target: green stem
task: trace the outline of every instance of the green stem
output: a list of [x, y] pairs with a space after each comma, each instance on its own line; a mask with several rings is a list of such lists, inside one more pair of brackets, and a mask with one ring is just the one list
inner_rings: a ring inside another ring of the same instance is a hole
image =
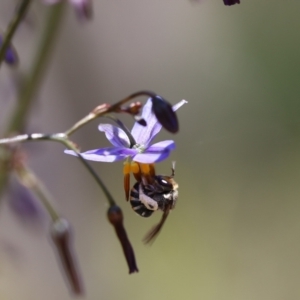
[[33, 101], [42, 81], [54, 45], [61, 23], [65, 9], [66, 1], [62, 1], [58, 4], [54, 5], [49, 9], [49, 13], [46, 21], [44, 30], [41, 36], [41, 40], [33, 60], [32, 67], [27, 76], [25, 76], [24, 82], [20, 90], [19, 95], [18, 104], [9, 124], [7, 131], [9, 133], [22, 130], [24, 126]]
[[[66, 0], [49, 8], [49, 13], [45, 22], [45, 27], [42, 33], [41, 40], [37, 52], [34, 56], [34, 60], [31, 68], [25, 78], [22, 86], [19, 92], [18, 104], [13, 112], [5, 135], [7, 136], [13, 132], [18, 132], [23, 129], [35, 95], [41, 83], [51, 52], [54, 43], [59, 30], [66, 4]], [[9, 150], [1, 146], [0, 151], [0, 170], [0, 197], [4, 189], [7, 181], [9, 169], [8, 168], [10, 157]], [[21, 2], [21, 3], [30, 2], [29, 0]], [[4, 44], [1, 49], [4, 49]]]
[[5, 34], [3, 43], [0, 49], [0, 67], [3, 61], [7, 50], [16, 31], [16, 30], [24, 17], [30, 5], [32, 0], [23, 0], [20, 4], [16, 12], [14, 17], [9, 24]]

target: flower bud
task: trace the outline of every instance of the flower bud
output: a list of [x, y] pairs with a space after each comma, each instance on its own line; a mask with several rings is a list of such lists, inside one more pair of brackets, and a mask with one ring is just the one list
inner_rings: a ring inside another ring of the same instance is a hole
[[109, 207], [107, 214], [109, 222], [114, 226], [117, 235], [120, 242], [122, 246], [123, 250], [129, 269], [129, 274], [136, 272], [138, 272], [138, 269], [136, 263], [134, 252], [129, 240], [125, 229], [123, 225], [123, 215], [121, 209], [116, 205]]
[[167, 130], [172, 133], [174, 133], [178, 132], [179, 128], [178, 120], [176, 114], [173, 110], [171, 104], [166, 101], [166, 100], [159, 96], [156, 96], [152, 98], [152, 110], [160, 124]]
[[10, 207], [20, 221], [27, 224], [33, 225], [37, 227], [40, 226], [45, 216], [43, 211], [33, 193], [26, 187], [14, 178], [12, 176], [9, 183], [9, 192], [8, 196], [9, 202]]
[[73, 0], [69, 2], [71, 2], [72, 3], [77, 15], [79, 19], [83, 20], [87, 20], [92, 18], [93, 14], [92, 0]]
[[68, 221], [64, 219], [60, 218], [53, 222], [51, 226], [51, 237], [53, 242], [56, 247], [58, 256], [60, 260], [61, 264], [71, 288], [71, 291], [78, 295], [83, 294], [83, 290], [81, 278], [78, 266], [77, 265], [75, 257], [71, 239], [72, 237], [72, 233]]
[[[4, 57], [4, 61], [9, 65], [13, 66], [17, 64], [18, 62], [18, 56], [16, 51], [14, 47], [10, 45], [7, 49]], [[3, 35], [4, 34], [0, 33], [0, 49], [3, 43]]]
[[111, 105], [109, 104], [106, 103], [102, 104], [98, 105], [100, 106], [95, 107], [91, 113], [92, 114], [99, 115], [99, 114], [107, 112], [110, 109]]
[[123, 109], [123, 111], [128, 113], [132, 115], [136, 115], [139, 114], [140, 110], [142, 106], [141, 102], [137, 102], [139, 101], [131, 103], [129, 106], [128, 106]]
[[240, 4], [240, 0], [223, 0], [225, 5], [228, 6], [230, 6], [236, 4]]

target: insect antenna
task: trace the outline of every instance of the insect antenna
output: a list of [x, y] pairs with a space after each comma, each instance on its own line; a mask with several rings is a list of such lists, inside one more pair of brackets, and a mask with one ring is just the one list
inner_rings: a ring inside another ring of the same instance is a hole
[[172, 164], [172, 169], [171, 167], [172, 174], [171, 172], [171, 177], [174, 177], [175, 175], [175, 169], [176, 161], [173, 161]]

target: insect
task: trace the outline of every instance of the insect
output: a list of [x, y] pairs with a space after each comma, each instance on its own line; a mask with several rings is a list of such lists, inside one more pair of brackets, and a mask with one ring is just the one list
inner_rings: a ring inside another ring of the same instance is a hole
[[130, 195], [130, 202], [132, 207], [135, 212], [143, 217], [150, 217], [154, 211], [160, 210], [164, 212], [161, 220], [148, 234], [144, 240], [147, 243], [151, 241], [158, 234], [162, 227], [170, 211], [170, 210], [174, 209], [176, 202], [178, 198], [178, 185], [173, 178], [175, 174], [175, 163], [173, 163], [172, 168], [172, 172], [171, 176], [159, 175], [154, 175], [150, 180], [145, 177], [141, 177], [141, 181], [136, 182], [131, 190]]

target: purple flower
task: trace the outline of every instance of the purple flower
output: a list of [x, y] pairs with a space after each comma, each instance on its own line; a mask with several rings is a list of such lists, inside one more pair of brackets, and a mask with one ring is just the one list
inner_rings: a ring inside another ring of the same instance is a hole
[[8, 195], [9, 205], [12, 211], [18, 218], [22, 222], [31, 225], [36, 225], [40, 227], [45, 216], [44, 213], [35, 197], [30, 190], [13, 177], [9, 180], [9, 193]]
[[[7, 64], [12, 66], [17, 64], [18, 62], [18, 57], [16, 52], [13, 46], [11, 45], [10, 44], [6, 51], [4, 58], [4, 60]], [[3, 43], [3, 33], [0, 32], [0, 49]]]
[[[84, 19], [90, 19], [92, 16], [92, 0], [68, 0], [69, 2], [74, 8], [79, 18]], [[67, 1], [65, 0], [43, 0], [44, 2], [45, 3], [51, 5], [51, 4], [55, 4], [62, 1]]]
[[[169, 155], [171, 150], [175, 150], [175, 142], [172, 140], [166, 140], [150, 145], [151, 142], [161, 129], [162, 125], [157, 120], [152, 111], [152, 102], [150, 98], [143, 108], [142, 114], [142, 118], [147, 122], [147, 126], [143, 126], [136, 122], [132, 128], [131, 133], [134, 143], [130, 139], [123, 129], [109, 124], [99, 124], [99, 130], [105, 133], [106, 137], [112, 143], [113, 147], [102, 148], [88, 151], [80, 154], [87, 160], [106, 162], [112, 162], [122, 160], [131, 157], [133, 161], [148, 164], [158, 162], [166, 159]], [[175, 111], [188, 101], [182, 100], [171, 108]], [[69, 150], [65, 150], [65, 153], [77, 156], [75, 152], [70, 150]]]

